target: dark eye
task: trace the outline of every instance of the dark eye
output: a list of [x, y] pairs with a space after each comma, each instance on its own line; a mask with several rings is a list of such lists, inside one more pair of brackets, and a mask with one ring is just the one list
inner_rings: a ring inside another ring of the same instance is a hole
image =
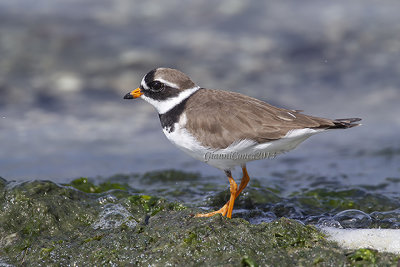
[[152, 82], [150, 87], [152, 90], [157, 92], [163, 90], [164, 88], [164, 84], [158, 81], [153, 81], [155, 82]]

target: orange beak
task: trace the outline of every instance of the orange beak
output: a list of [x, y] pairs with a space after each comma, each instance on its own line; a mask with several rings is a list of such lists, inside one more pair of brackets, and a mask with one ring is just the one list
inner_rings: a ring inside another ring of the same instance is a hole
[[136, 88], [138, 89], [133, 90], [125, 95], [124, 98], [125, 99], [134, 99], [139, 97], [144, 94], [143, 93], [140, 89], [141, 88]]

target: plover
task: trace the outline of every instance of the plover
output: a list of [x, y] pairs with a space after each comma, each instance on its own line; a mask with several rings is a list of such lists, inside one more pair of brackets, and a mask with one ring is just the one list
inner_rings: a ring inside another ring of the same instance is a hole
[[[337, 119], [335, 120], [305, 115], [296, 110], [290, 110], [276, 107], [257, 99], [238, 93], [226, 91], [202, 88], [198, 86], [185, 74], [175, 69], [167, 68], [158, 68], [151, 71], [144, 76], [139, 87], [125, 95], [124, 99], [142, 98], [153, 106], [158, 112], [163, 132], [172, 143], [192, 157], [224, 171], [229, 180], [230, 186], [230, 199], [221, 209], [209, 213], [196, 215], [200, 217], [207, 217], [217, 214], [231, 218], [235, 200], [247, 185], [250, 179], [245, 164], [250, 161], [274, 157], [279, 154], [292, 150], [312, 135], [332, 129], [346, 129], [359, 125], [360, 118]], [[232, 177], [231, 170], [236, 166], [241, 166], [243, 174], [239, 187]]]

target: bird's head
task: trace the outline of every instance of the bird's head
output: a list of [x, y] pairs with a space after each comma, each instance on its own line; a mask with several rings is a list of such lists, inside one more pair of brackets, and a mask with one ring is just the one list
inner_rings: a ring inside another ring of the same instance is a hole
[[125, 95], [123, 99], [130, 99], [141, 98], [154, 106], [160, 114], [164, 113], [182, 100], [184, 96], [188, 96], [193, 92], [199, 88], [187, 75], [175, 69], [167, 68], [158, 68], [151, 71], [144, 76], [139, 87], [137, 89], [133, 90]]

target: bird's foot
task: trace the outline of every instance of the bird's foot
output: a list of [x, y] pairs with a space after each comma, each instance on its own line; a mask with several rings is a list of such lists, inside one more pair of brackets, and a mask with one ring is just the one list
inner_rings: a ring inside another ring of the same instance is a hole
[[202, 214], [198, 214], [194, 217], [209, 217], [213, 216], [217, 214], [221, 214], [223, 216], [227, 216], [225, 217], [230, 218], [232, 217], [232, 213], [235, 200], [247, 185], [250, 179], [248, 175], [247, 170], [245, 166], [242, 167], [243, 175], [239, 188], [238, 188], [236, 183], [232, 177], [230, 171], [226, 171], [226, 173], [229, 179], [230, 185], [230, 200], [220, 209], [219, 210], [208, 213]]
[[228, 203], [230, 202], [227, 203], [220, 209], [219, 210], [208, 213], [203, 214], [203, 213], [196, 214], [195, 217], [209, 217], [213, 216], [217, 214], [222, 214], [220, 215], [225, 216], [228, 211]]

